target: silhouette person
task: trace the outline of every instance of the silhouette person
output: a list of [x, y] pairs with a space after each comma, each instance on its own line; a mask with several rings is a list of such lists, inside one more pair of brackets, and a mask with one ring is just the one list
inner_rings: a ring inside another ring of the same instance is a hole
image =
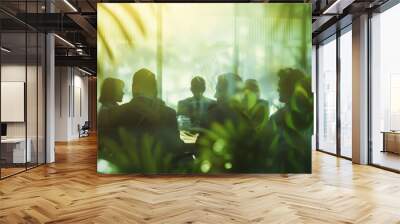
[[115, 110], [119, 107], [118, 103], [122, 101], [124, 84], [122, 80], [114, 78], [106, 78], [103, 82], [101, 88], [99, 101], [101, 104], [98, 114], [98, 139], [99, 149], [98, 154], [99, 158], [109, 158], [112, 156], [112, 152], [110, 150], [106, 150], [105, 142], [111, 140], [115, 140], [118, 138], [117, 131], [115, 124], [117, 116], [111, 116]]
[[159, 143], [163, 150], [178, 150], [180, 147], [181, 139], [180, 141], [176, 117], [176, 113], [173, 109], [166, 106], [164, 102], [157, 97], [157, 87], [155, 75], [150, 71], [148, 69], [142, 68], [133, 75], [132, 84], [132, 91], [133, 97], [131, 101], [120, 106], [117, 111], [118, 120], [117, 125], [128, 131], [133, 138], [138, 139], [143, 139], [144, 136], [151, 137], [158, 143]]
[[257, 80], [253, 79], [247, 79], [245, 82], [245, 90], [246, 90], [248, 94], [249, 92], [248, 97], [254, 97], [255, 99], [255, 105], [251, 108], [254, 119], [255, 125], [265, 123], [267, 120], [269, 116], [269, 102], [265, 100], [260, 98], [260, 90], [259, 85]]
[[203, 95], [206, 89], [205, 80], [199, 76], [195, 76], [191, 81], [191, 91], [193, 96], [185, 99], [178, 102], [178, 107], [177, 116], [182, 115], [186, 117], [190, 118], [191, 127], [199, 127], [207, 120], [208, 110], [211, 105], [215, 104], [215, 101], [211, 99], [204, 96]]
[[265, 100], [260, 98], [260, 90], [259, 85], [257, 80], [253, 79], [247, 79], [245, 82], [245, 89], [255, 94], [255, 95], [257, 99], [257, 103], [269, 104], [268, 101]]
[[233, 107], [232, 102], [233, 97], [242, 90], [242, 85], [243, 85], [241, 77], [236, 74], [231, 73], [227, 73], [218, 76], [215, 96], [217, 100], [216, 104], [212, 105], [209, 110], [209, 117], [206, 127], [209, 127], [215, 122], [222, 124], [229, 120], [233, 122], [237, 121], [240, 115], [240, 111], [239, 111]]
[[101, 103], [101, 107], [104, 109], [109, 108], [114, 106], [118, 106], [118, 102], [122, 102], [123, 93], [124, 83], [122, 80], [114, 78], [106, 78], [103, 83], [100, 93], [99, 103], [100, 102]]
[[[268, 144], [272, 153], [271, 155], [275, 158], [274, 163], [277, 172], [311, 172], [311, 153], [310, 155], [311, 146], [310, 137], [312, 132], [313, 106], [310, 79], [299, 69], [286, 68], [278, 72], [279, 79], [278, 88], [280, 102], [284, 103], [284, 106], [275, 112], [271, 117], [267, 127], [268, 135]], [[275, 139], [275, 143], [272, 143], [272, 139]]]
[[99, 133], [109, 137], [108, 135], [113, 131], [111, 131], [115, 117], [109, 117], [109, 113], [111, 109], [119, 106], [118, 103], [122, 101], [124, 84], [122, 80], [114, 78], [106, 78], [103, 83], [101, 88], [99, 101], [101, 105], [98, 115], [99, 125], [98, 123], [99, 129]]

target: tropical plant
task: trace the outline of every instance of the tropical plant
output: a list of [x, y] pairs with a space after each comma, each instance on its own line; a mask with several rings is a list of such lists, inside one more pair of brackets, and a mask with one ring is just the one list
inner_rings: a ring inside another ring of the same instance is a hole
[[257, 104], [253, 96], [246, 94], [237, 96], [232, 100], [231, 105], [235, 110], [240, 111], [241, 115], [237, 121], [229, 120], [222, 123], [214, 123], [209, 130], [205, 131], [204, 137], [200, 139], [200, 154], [196, 164], [196, 171], [204, 173], [224, 173], [228, 172], [237, 173], [298, 173], [311, 172], [311, 139], [313, 115], [312, 114], [313, 102], [310, 84], [310, 79], [304, 76], [301, 80], [297, 81], [294, 85], [294, 90], [289, 103], [280, 109], [268, 119], [268, 113], [260, 120], [259, 116], [253, 111], [257, 111]]
[[98, 172], [107, 173], [144, 173], [148, 174], [171, 173], [179, 173], [186, 172], [192, 168], [183, 164], [186, 160], [180, 160], [176, 158], [175, 150], [169, 150], [159, 141], [154, 137], [146, 134], [139, 137], [133, 137], [128, 131], [121, 127], [118, 132], [118, 138], [102, 137], [100, 150], [98, 156], [99, 160], [106, 161], [109, 167], [104, 167]]

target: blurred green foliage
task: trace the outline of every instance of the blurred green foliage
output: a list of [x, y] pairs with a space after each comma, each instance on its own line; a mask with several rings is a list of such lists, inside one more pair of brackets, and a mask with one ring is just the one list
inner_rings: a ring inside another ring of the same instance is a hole
[[144, 173], [148, 174], [171, 173], [177, 173], [186, 172], [190, 169], [190, 166], [186, 168], [181, 166], [181, 164], [174, 160], [175, 154], [173, 150], [169, 151], [161, 147], [160, 142], [150, 135], [145, 135], [139, 138], [133, 138], [131, 134], [127, 130], [120, 128], [118, 134], [119, 138], [110, 138], [104, 135], [99, 141], [101, 146], [99, 150], [98, 158], [108, 162], [107, 167], [103, 167], [98, 172], [109, 173]]
[[258, 105], [250, 102], [255, 102], [255, 96], [245, 94], [246, 101], [241, 96], [237, 96], [231, 103], [232, 107], [242, 112], [238, 121], [232, 121], [228, 120], [224, 124], [214, 123], [210, 130], [205, 131], [205, 137], [200, 140], [200, 155], [196, 163], [196, 171], [204, 173], [298, 173], [311, 172], [311, 138], [313, 119], [313, 100], [309, 78], [305, 77], [303, 79], [295, 83], [294, 92], [289, 104], [281, 108], [271, 117], [266, 116], [261, 120], [254, 111], [259, 110]]
[[272, 116], [268, 116], [268, 108], [257, 103], [257, 97], [249, 92], [238, 93], [230, 102], [231, 106], [241, 113], [239, 119], [234, 121], [229, 120], [224, 123], [212, 123], [210, 130], [204, 130], [204, 134], [199, 141], [199, 153], [197, 158], [187, 157], [178, 158], [175, 150], [162, 148], [158, 141], [150, 136], [144, 136], [138, 139], [133, 138], [126, 130], [120, 128], [118, 142], [111, 138], [103, 137], [99, 140], [101, 145], [98, 158], [109, 162], [108, 166], [99, 171], [106, 173], [144, 173], [148, 174], [171, 173], [298, 173], [311, 172], [311, 145], [310, 137], [312, 132], [313, 116], [313, 102], [309, 78], [305, 77], [295, 83], [293, 95], [290, 99], [290, 103], [281, 108]]

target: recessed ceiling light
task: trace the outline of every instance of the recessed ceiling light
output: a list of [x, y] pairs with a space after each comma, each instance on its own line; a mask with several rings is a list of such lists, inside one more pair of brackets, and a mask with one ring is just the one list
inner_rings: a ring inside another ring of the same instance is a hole
[[357, 0], [337, 0], [332, 3], [332, 4], [328, 6], [328, 8], [324, 10], [322, 14], [326, 15], [331, 14], [335, 15], [342, 14], [343, 14], [343, 10], [345, 9], [355, 2]]
[[12, 51], [4, 47], [1, 47], [1, 49], [0, 47], [1, 51], [8, 53], [9, 53]]
[[78, 67], [78, 71], [79, 70], [84, 73], [90, 76], [94, 75], [93, 74], [85, 70]]
[[68, 5], [73, 11], [78, 12], [78, 11], [68, 0], [64, 0], [64, 3]]
[[56, 34], [53, 35], [62, 41], [66, 44], [72, 47], [73, 48], [75, 48], [75, 44], [74, 46], [73, 44], [62, 37]]

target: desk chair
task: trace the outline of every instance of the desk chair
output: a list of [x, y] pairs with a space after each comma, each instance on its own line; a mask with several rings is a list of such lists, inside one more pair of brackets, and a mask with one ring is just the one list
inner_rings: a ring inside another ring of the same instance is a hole
[[90, 126], [89, 121], [85, 121], [84, 126], [83, 124], [81, 128], [79, 124], [78, 126], [79, 138], [84, 137], [90, 136], [89, 135]]

